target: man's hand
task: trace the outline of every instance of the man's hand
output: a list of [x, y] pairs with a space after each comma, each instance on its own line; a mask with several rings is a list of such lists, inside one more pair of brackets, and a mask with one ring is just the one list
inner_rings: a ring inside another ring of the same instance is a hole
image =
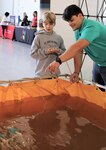
[[49, 65], [46, 69], [46, 71], [49, 70], [50, 72], [55, 74], [57, 69], [60, 65], [58, 62], [54, 61], [50, 64]]
[[80, 79], [78, 73], [74, 72], [74, 73], [70, 75], [70, 82], [72, 83], [79, 82]]

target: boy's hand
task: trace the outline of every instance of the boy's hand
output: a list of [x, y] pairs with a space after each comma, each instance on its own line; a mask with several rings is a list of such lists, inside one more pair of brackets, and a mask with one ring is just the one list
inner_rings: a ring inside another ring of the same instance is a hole
[[46, 54], [60, 53], [59, 52], [61, 51], [59, 49], [53, 48], [49, 48], [46, 50]]

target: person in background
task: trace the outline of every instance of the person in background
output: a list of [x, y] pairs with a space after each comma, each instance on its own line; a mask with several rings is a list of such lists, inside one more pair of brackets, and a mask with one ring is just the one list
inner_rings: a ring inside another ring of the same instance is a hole
[[43, 24], [43, 22], [41, 18], [39, 21], [39, 30], [43, 30], [44, 29]]
[[51, 72], [55, 72], [58, 67], [64, 62], [70, 59], [74, 58], [74, 67], [75, 69], [73, 73], [70, 77], [70, 81], [73, 82], [78, 82], [79, 80], [79, 74], [81, 70], [82, 60], [83, 48], [88, 55], [94, 62], [93, 71], [93, 81], [101, 85], [106, 85], [106, 26], [96, 21], [85, 18], [81, 9], [76, 5], [71, 5], [65, 8], [63, 15], [63, 19], [68, 22], [70, 27], [75, 31], [75, 36], [76, 40], [75, 44], [71, 45], [66, 51], [65, 53], [59, 56], [57, 60], [51, 63], [47, 68], [47, 70], [50, 70]]
[[[35, 68], [35, 77], [40, 78], [52, 78], [53, 75], [48, 71], [49, 72], [45, 72], [46, 67], [54, 60], [56, 59], [56, 57], [63, 53], [65, 50], [64, 42], [61, 36], [56, 33], [53, 29], [56, 23], [56, 17], [54, 13], [52, 12], [45, 12], [42, 17], [44, 30], [40, 31], [37, 32], [34, 39], [32, 44], [31, 47], [31, 54], [32, 58], [34, 58], [36, 63]], [[56, 75], [58, 75], [60, 74], [60, 70], [58, 69], [56, 73]]]
[[2, 38], [5, 39], [5, 34], [4, 36], [5, 32], [5, 31], [9, 23], [10, 23], [9, 18], [9, 12], [5, 12], [4, 17], [2, 19], [0, 24], [2, 28]]
[[23, 14], [23, 20], [21, 22], [21, 26], [28, 26], [29, 24], [28, 17], [25, 11]]
[[37, 28], [37, 11], [34, 11], [33, 13], [33, 17], [31, 25], [31, 27], [35, 28], [36, 26]]

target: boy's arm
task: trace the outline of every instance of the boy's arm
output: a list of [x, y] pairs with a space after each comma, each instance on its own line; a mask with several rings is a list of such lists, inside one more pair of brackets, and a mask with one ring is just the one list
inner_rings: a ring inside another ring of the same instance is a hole
[[61, 52], [60, 50], [61, 54], [66, 50], [66, 47], [65, 47], [63, 38], [61, 36], [61, 42], [60, 46]]
[[58, 55], [60, 55], [66, 50], [63, 39], [60, 35], [60, 41], [61, 39], [60, 44], [59, 51]]
[[32, 43], [31, 48], [31, 54], [32, 58], [36, 58], [38, 55], [39, 43], [37, 37], [35, 37]]
[[43, 58], [48, 56], [45, 54], [45, 49], [41, 48], [39, 40], [39, 37], [36, 35], [32, 43], [31, 48], [31, 57], [36, 59], [36, 58], [40, 57], [38, 58], [42, 58], [43, 56]]

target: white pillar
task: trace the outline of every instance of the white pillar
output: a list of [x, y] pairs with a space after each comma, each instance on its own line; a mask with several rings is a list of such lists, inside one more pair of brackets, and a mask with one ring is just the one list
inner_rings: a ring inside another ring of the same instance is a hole
[[12, 15], [14, 15], [14, 0], [12, 0]]
[[39, 30], [39, 20], [41, 16], [40, 5], [40, 0], [34, 0], [35, 4], [38, 8], [37, 9], [37, 21], [38, 19], [37, 24], [37, 30]]

